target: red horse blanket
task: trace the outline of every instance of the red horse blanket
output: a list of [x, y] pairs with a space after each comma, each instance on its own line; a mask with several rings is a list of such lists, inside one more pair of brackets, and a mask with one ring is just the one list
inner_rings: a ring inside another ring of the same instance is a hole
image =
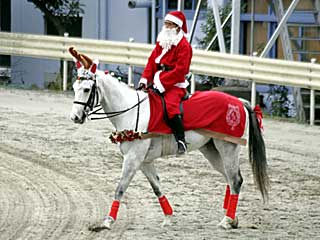
[[[222, 92], [214, 91], [203, 91], [201, 92], [196, 92], [187, 100], [183, 102], [183, 113], [184, 111], [183, 120], [185, 130], [204, 129], [215, 132], [220, 133], [239, 138], [244, 134], [246, 114], [244, 110], [243, 104], [238, 98]], [[149, 92], [150, 106], [150, 117], [148, 129], [148, 132], [153, 133], [167, 134], [172, 132], [171, 130], [164, 121], [164, 113], [160, 97], [151, 91]]]

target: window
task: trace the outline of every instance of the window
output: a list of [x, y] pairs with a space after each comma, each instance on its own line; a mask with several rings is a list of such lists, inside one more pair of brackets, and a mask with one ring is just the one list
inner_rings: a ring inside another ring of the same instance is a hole
[[177, 9], [178, 5], [177, 0], [168, 0], [168, 9]]
[[187, 10], [192, 10], [192, 6], [193, 0], [184, 0], [184, 9]]
[[[184, 9], [187, 10], [195, 10], [197, 6], [199, 0], [183, 0], [184, 5]], [[168, 9], [170, 10], [177, 9], [178, 5], [178, 0], [168, 0], [167, 5]], [[207, 0], [202, 0], [201, 4], [200, 9], [206, 9], [207, 7]]]
[[[76, 37], [81, 37], [82, 35], [82, 17], [72, 17], [74, 18], [69, 18], [68, 25], [67, 23], [66, 30], [69, 34], [69, 36]], [[48, 35], [59, 35], [59, 33], [53, 23], [49, 19], [45, 17], [45, 33]]]
[[[11, 0], [0, 0], [0, 31], [5, 31], [10, 32], [11, 30]], [[0, 55], [0, 66], [9, 67], [10, 67], [11, 63], [10, 56], [6, 55]]]

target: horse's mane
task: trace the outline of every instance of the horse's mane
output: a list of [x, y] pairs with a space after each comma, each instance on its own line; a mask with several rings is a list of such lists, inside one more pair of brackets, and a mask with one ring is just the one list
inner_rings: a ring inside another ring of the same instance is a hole
[[108, 77], [112, 79], [110, 80], [116, 82], [122, 87], [124, 87], [131, 90], [132, 91], [136, 91], [128, 85], [117, 78], [108, 73], [109, 74], [106, 74], [107, 79]]

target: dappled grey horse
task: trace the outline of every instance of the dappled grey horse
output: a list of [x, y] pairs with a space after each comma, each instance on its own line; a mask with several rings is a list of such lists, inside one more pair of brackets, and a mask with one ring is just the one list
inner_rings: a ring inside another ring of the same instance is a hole
[[[109, 74], [97, 69], [98, 63], [70, 48], [69, 50], [77, 64], [78, 78], [73, 85], [75, 97], [70, 116], [72, 121], [80, 124], [84, 123], [90, 111], [99, 103], [117, 131], [133, 129], [137, 132], [147, 132], [150, 114], [148, 94], [142, 91], [136, 91]], [[119, 147], [124, 159], [120, 181], [116, 189], [114, 199], [110, 211], [101, 224], [91, 230], [110, 229], [117, 219], [117, 215], [121, 200], [136, 172], [140, 169], [148, 179], [155, 194], [158, 198], [165, 217], [163, 224], [169, 224], [173, 211], [168, 200], [160, 188], [160, 181], [153, 161], [162, 156], [175, 154], [177, 150], [174, 135], [160, 135], [150, 138], [120, 142]], [[186, 140], [189, 144], [188, 151], [199, 150], [214, 168], [223, 175], [227, 183], [224, 204], [226, 213], [219, 226], [225, 229], [236, 228], [238, 224], [238, 220], [236, 216], [236, 209], [238, 202], [238, 198], [243, 180], [240, 171], [239, 161], [240, 145], [204, 134], [195, 130], [186, 131]], [[262, 137], [256, 113], [251, 108], [249, 104], [243, 101], [243, 106], [246, 113], [246, 129], [249, 151], [249, 157], [254, 176], [255, 182], [265, 200], [268, 196], [268, 187], [269, 181], [267, 173], [267, 165], [264, 141]]]

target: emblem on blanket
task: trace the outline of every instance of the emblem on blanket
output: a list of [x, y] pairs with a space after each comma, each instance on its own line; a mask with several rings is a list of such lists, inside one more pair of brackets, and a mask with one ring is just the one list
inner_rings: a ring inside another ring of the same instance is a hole
[[116, 131], [111, 133], [109, 137], [112, 143], [121, 143], [125, 141], [132, 141], [136, 139], [141, 139], [142, 137], [142, 133], [140, 132], [135, 132], [132, 130], [124, 130], [122, 131]]
[[228, 103], [228, 108], [226, 116], [226, 121], [229, 126], [231, 126], [231, 130], [234, 130], [237, 125], [239, 125], [240, 121], [240, 114], [239, 107], [235, 105], [229, 104]]

